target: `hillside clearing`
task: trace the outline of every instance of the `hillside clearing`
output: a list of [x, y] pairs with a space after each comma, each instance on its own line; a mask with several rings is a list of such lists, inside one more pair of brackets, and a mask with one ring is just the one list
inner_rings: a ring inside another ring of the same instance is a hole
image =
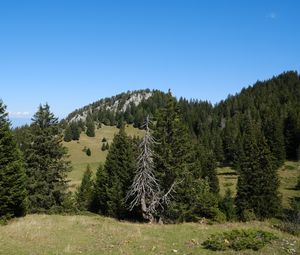
[[[297, 184], [297, 179], [300, 173], [300, 162], [287, 161], [278, 171], [279, 176], [280, 180], [280, 186], [279, 191], [282, 195], [282, 203], [284, 208], [288, 208], [289, 206], [290, 199], [294, 197], [300, 197], [300, 190], [295, 190], [296, 182]], [[226, 189], [230, 189], [235, 196], [236, 192], [236, 188], [238, 176], [236, 172], [232, 168], [228, 167], [225, 167], [217, 169], [220, 186], [220, 194], [223, 196], [225, 193]]]
[[[64, 142], [64, 147], [65, 145], [68, 150], [70, 157], [67, 159], [70, 160], [72, 165], [72, 170], [69, 174], [70, 183], [71, 189], [79, 185], [81, 181], [83, 173], [89, 163], [92, 171], [95, 172], [100, 163], [104, 163], [107, 155], [108, 151], [101, 151], [102, 139], [105, 138], [110, 145], [115, 135], [120, 130], [115, 126], [107, 126], [103, 125], [100, 129], [95, 129], [95, 137], [89, 137], [83, 132], [81, 133], [80, 140], [78, 141]], [[128, 135], [134, 137], [143, 137], [143, 131], [139, 129], [135, 128], [131, 125], [126, 125], [125, 130]], [[92, 153], [91, 156], [87, 156], [85, 152], [84, 153], [84, 148], [90, 148]]]

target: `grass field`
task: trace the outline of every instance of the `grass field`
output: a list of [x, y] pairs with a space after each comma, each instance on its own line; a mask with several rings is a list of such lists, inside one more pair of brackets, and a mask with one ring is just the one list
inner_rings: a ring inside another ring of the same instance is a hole
[[[148, 254], [152, 255], [163, 254], [199, 255], [218, 254], [272, 255], [287, 254], [283, 248], [293, 247], [296, 251], [300, 251], [299, 243], [300, 239], [279, 231], [273, 228], [269, 222], [230, 223], [211, 225], [191, 223], [172, 225], [156, 225], [121, 222], [112, 219], [99, 216], [87, 216], [29, 215], [27, 217], [13, 220], [7, 226], [0, 226], [0, 255], [46, 255], [81, 254], [91, 255], [120, 254], [137, 255]], [[269, 231], [277, 235], [280, 239], [256, 252], [248, 250], [243, 252], [215, 252], [204, 249], [201, 245], [211, 234], [233, 229], [239, 229], [242, 228], [251, 228]], [[295, 244], [291, 246], [286, 244], [285, 240]]]

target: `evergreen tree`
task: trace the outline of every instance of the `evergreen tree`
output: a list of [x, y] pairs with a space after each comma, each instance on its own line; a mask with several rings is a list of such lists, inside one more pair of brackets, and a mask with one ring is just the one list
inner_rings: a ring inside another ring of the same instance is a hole
[[89, 156], [91, 156], [92, 153], [90, 148], [89, 147], [86, 151], [86, 155]]
[[180, 221], [198, 221], [203, 217], [219, 221], [223, 221], [225, 219], [219, 219], [225, 217], [218, 208], [218, 198], [215, 194], [211, 192], [209, 183], [206, 177], [205, 179], [201, 179], [191, 180], [189, 184], [192, 188], [187, 189], [189, 195], [188, 197], [190, 201], [188, 206], [182, 212], [179, 216]]
[[296, 109], [292, 110], [290, 110], [287, 117], [285, 121], [285, 129], [284, 127], [285, 139], [286, 153], [287, 159], [293, 160], [297, 160], [298, 155], [298, 151], [300, 147], [300, 112], [298, 115]]
[[0, 219], [3, 218], [17, 217], [25, 215], [26, 211], [27, 203], [26, 178], [24, 167], [24, 164], [17, 146], [16, 142], [10, 129], [10, 125], [5, 111], [6, 107], [4, 106], [2, 101], [0, 101]]
[[279, 182], [276, 169], [273, 163], [272, 155], [267, 144], [266, 140], [249, 116], [245, 119], [245, 130], [243, 142], [243, 154], [240, 159], [240, 173], [238, 181], [236, 202], [238, 215], [243, 219], [245, 212], [253, 210], [256, 216], [260, 219], [269, 218], [275, 216], [279, 212], [281, 202], [278, 194]]
[[69, 142], [72, 141], [73, 136], [72, 135], [72, 131], [70, 126], [68, 125], [65, 130], [64, 135], [64, 140], [65, 142]]
[[283, 131], [283, 126], [280, 119], [276, 117], [273, 111], [269, 110], [267, 114], [262, 118], [263, 120], [263, 127], [262, 127], [266, 140], [274, 159], [274, 163], [276, 167], [280, 167], [283, 164], [286, 157], [285, 152], [284, 136]]
[[77, 123], [73, 122], [71, 122], [70, 127], [72, 135], [72, 140], [79, 140], [80, 138], [80, 128]]
[[66, 193], [68, 187], [66, 177], [70, 167], [69, 162], [65, 160], [67, 153], [66, 149], [62, 144], [63, 135], [57, 119], [50, 111], [50, 106], [47, 104], [43, 106], [40, 106], [32, 120], [33, 122], [31, 127], [30, 142], [28, 148], [25, 152], [26, 166], [26, 172], [28, 179], [29, 205], [29, 209], [31, 213], [40, 212], [44, 212], [52, 208], [62, 206]]
[[236, 199], [237, 213], [240, 218], [243, 219], [245, 211], [253, 209], [253, 205], [254, 201], [253, 200], [257, 198], [252, 196], [256, 195], [255, 187], [255, 182], [259, 176], [256, 176], [259, 174], [257, 170], [259, 168], [258, 161], [258, 151], [255, 134], [254, 126], [252, 122], [250, 117], [245, 119], [244, 135], [243, 140], [243, 154], [239, 158], [239, 174], [237, 186], [237, 194]]
[[94, 183], [93, 194], [91, 206], [91, 211], [97, 213], [104, 215], [108, 215], [108, 204], [107, 206], [108, 198], [107, 190], [108, 186], [108, 175], [102, 164], [100, 164], [97, 170], [96, 175], [96, 179]]
[[77, 190], [76, 194], [76, 198], [77, 206], [79, 210], [89, 210], [91, 205], [92, 198], [93, 192], [93, 187], [92, 172], [89, 165], [88, 165], [82, 179], [81, 185]]
[[124, 127], [122, 127], [119, 132], [114, 138], [112, 143], [104, 166], [104, 170], [107, 174], [108, 178], [107, 189], [107, 211], [108, 215], [120, 219], [122, 219], [130, 217], [130, 213], [128, 207], [126, 203], [126, 195], [134, 176], [135, 167], [135, 163], [133, 151], [133, 144], [130, 138], [125, 133]]
[[172, 191], [172, 199], [168, 205], [161, 214], [166, 218], [173, 220], [184, 220], [183, 215], [190, 209], [194, 202], [192, 195], [194, 177], [192, 171], [192, 156], [191, 139], [187, 127], [183, 124], [181, 116], [175, 100], [169, 91], [166, 107], [161, 109], [159, 113], [156, 126], [154, 132], [154, 136], [157, 141], [157, 143], [154, 149], [156, 157], [155, 160], [155, 173], [162, 189], [163, 193], [169, 192], [168, 190]]
[[234, 199], [232, 195], [232, 191], [228, 188], [226, 191], [225, 195], [221, 202], [220, 201], [220, 206], [219, 206], [221, 211], [226, 215], [227, 220], [229, 220], [230, 221], [235, 219], [236, 217], [236, 211], [235, 206]]
[[28, 125], [23, 125], [25, 126], [18, 127], [13, 130], [13, 132], [15, 139], [17, 143], [18, 148], [23, 152], [27, 149], [28, 144], [30, 143], [29, 140], [30, 126]]
[[107, 150], [109, 150], [109, 144], [107, 142], [105, 148]]
[[214, 155], [206, 148], [201, 144], [197, 143], [195, 146], [194, 151], [194, 164], [193, 168], [194, 173], [193, 173], [196, 178], [200, 178], [204, 179], [207, 178], [210, 187], [210, 191], [216, 194], [219, 192], [219, 181], [217, 176], [216, 167], [216, 161]]
[[86, 129], [87, 127], [86, 132], [87, 136], [91, 137], [95, 137], [95, 125], [93, 120], [89, 115], [87, 118], [86, 125]]
[[121, 128], [124, 124], [124, 118], [122, 117], [120, 117], [117, 122], [117, 128]]
[[103, 143], [102, 144], [101, 150], [104, 151], [106, 150], [106, 145], [107, 144]]

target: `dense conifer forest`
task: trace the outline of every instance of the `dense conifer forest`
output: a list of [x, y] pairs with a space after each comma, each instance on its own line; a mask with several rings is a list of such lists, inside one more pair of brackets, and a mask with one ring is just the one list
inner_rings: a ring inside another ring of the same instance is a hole
[[[236, 94], [231, 96], [215, 105], [205, 101], [191, 100], [173, 97], [171, 91], [166, 93], [154, 90], [144, 90], [124, 93], [111, 98], [104, 99], [71, 113], [66, 119], [59, 122], [47, 104], [39, 106], [30, 126], [25, 126], [11, 130], [4, 103], [0, 103], [0, 217], [4, 220], [25, 215], [27, 213], [79, 213], [87, 211], [120, 219], [147, 222], [161, 222], [170, 223], [192, 221], [198, 221], [204, 217], [217, 222], [257, 219], [261, 220], [274, 217], [281, 218], [284, 213], [279, 192], [279, 179], [277, 171], [286, 160], [300, 160], [300, 77], [297, 72], [290, 71], [266, 81], [260, 81]], [[89, 167], [85, 171], [82, 181], [76, 192], [69, 192], [67, 174], [71, 169], [67, 151], [62, 142], [68, 142], [80, 139], [80, 134], [85, 132], [88, 137], [95, 137], [95, 128], [101, 128], [101, 125], [116, 125], [120, 130], [110, 145], [104, 141], [101, 149], [109, 151], [104, 165], [99, 165], [95, 177]], [[229, 166], [236, 170], [238, 176], [237, 193], [235, 197], [228, 190], [223, 198], [219, 193], [219, 185], [216, 168], [222, 166]], [[124, 128], [127, 123], [146, 131], [145, 137], [132, 137], [127, 135]], [[133, 96], [138, 101], [130, 100]]]

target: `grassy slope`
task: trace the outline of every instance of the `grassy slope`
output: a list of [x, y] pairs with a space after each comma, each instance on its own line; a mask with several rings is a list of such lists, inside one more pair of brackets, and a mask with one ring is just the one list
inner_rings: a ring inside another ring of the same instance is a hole
[[[126, 254], [130, 255], [139, 254], [218, 254], [255, 254], [259, 255], [272, 254], [286, 254], [282, 248], [284, 238], [290, 242], [296, 241], [295, 247], [298, 252], [300, 248], [300, 239], [278, 231], [272, 228], [268, 222], [231, 223], [216, 225], [195, 224], [161, 225], [138, 224], [125, 222], [118, 222], [112, 219], [98, 216], [61, 216], [29, 215], [27, 217], [15, 220], [8, 225], [0, 227], [0, 255], [22, 255], [37, 254], [41, 255], [76, 254], [85, 254], [89, 255], [104, 254]], [[266, 230], [274, 233], [281, 239], [265, 247], [259, 252], [250, 251], [238, 252], [214, 252], [206, 250], [201, 247], [201, 243], [208, 238], [210, 234], [226, 230], [236, 229], [237, 228], [254, 228]]]
[[[95, 172], [100, 163], [104, 163], [105, 159], [107, 155], [107, 151], [101, 151], [102, 142], [100, 141], [105, 137], [110, 145], [115, 135], [119, 131], [116, 127], [106, 126], [103, 125], [103, 127], [95, 131], [95, 137], [89, 137], [84, 133], [82, 133], [79, 141], [64, 142], [64, 144], [68, 149], [69, 155], [70, 155], [69, 159], [72, 163], [73, 170], [68, 174], [71, 181], [70, 185], [73, 187], [79, 185], [83, 174], [88, 164], [90, 165], [91, 169]], [[143, 131], [132, 127], [130, 124], [126, 128], [126, 133], [131, 136], [137, 136], [141, 137], [143, 135]], [[85, 147], [91, 149], [92, 155], [88, 157], [83, 150]]]

